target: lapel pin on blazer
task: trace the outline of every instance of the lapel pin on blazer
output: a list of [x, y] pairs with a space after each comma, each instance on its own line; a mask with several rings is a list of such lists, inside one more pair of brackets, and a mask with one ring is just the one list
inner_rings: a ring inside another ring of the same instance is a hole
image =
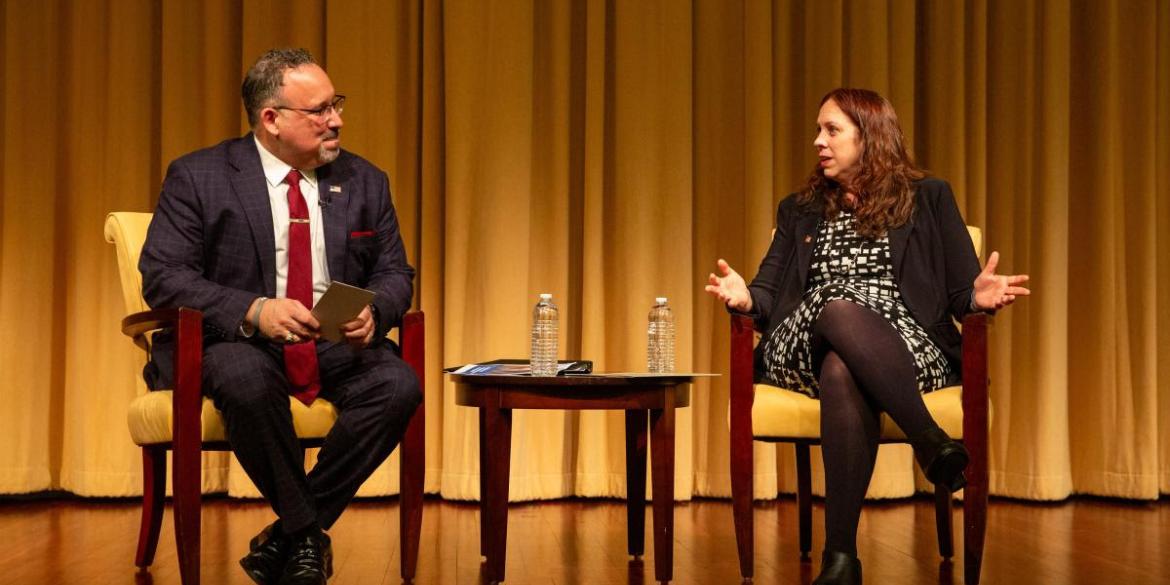
[[329, 185], [329, 192], [320, 197], [318, 203], [323, 208], [328, 207], [332, 201], [332, 193], [341, 194], [342, 189], [340, 185]]
[[803, 240], [805, 244], [807, 244], [811, 243], [813, 239], [811, 235], [805, 235], [804, 240]]

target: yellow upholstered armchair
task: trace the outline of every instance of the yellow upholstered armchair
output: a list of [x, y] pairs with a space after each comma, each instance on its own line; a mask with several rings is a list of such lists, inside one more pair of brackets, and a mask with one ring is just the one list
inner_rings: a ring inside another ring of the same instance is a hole
[[[127, 317], [122, 320], [122, 331], [149, 355], [151, 348], [151, 332], [164, 327], [176, 328], [175, 389], [141, 393], [130, 405], [128, 419], [131, 438], [143, 449], [143, 508], [135, 565], [145, 568], [152, 563], [161, 528], [166, 482], [167, 450], [173, 451], [173, 473], [172, 482], [176, 541], [181, 580], [185, 584], [199, 583], [201, 480], [201, 450], [229, 450], [222, 417], [210, 400], [201, 396], [202, 313], [188, 308], [149, 309], [143, 300], [138, 258], [153, 214], [120, 212], [110, 213], [105, 222], [105, 239], [115, 245]], [[420, 403], [401, 442], [400, 507], [401, 575], [406, 582], [412, 581], [417, 563], [421, 524], [424, 463], [425, 409]], [[310, 407], [290, 397], [294, 426], [303, 447], [319, 447], [338, 416], [334, 406], [319, 398]], [[399, 331], [403, 359], [413, 368], [421, 385], [424, 381], [424, 320], [422, 312], [408, 312]]]
[[[749, 317], [734, 314], [731, 318], [730, 372], [730, 458], [735, 526], [741, 573], [746, 579], [753, 576], [754, 536], [752, 503], [753, 493], [753, 441], [793, 443], [795, 447], [800, 550], [803, 558], [808, 558], [811, 547], [811, 487], [810, 446], [820, 444], [820, 402], [803, 394], [763, 384], [755, 384], [753, 368], [754, 323]], [[964, 443], [970, 455], [963, 497], [965, 582], [969, 585], [978, 584], [983, 550], [988, 492], [988, 434], [990, 419], [987, 368], [987, 340], [988, 316], [984, 314], [967, 315], [962, 324], [962, 385], [936, 390], [923, 397], [932, 416], [949, 436]], [[952, 493], [944, 487], [935, 487], [936, 521], [940, 554], [947, 559], [953, 556], [952, 525]], [[886, 443], [905, 443], [907, 438], [888, 416], [883, 413], [881, 425], [882, 441]], [[982, 251], [982, 233], [978, 228], [968, 227], [977, 255]]]

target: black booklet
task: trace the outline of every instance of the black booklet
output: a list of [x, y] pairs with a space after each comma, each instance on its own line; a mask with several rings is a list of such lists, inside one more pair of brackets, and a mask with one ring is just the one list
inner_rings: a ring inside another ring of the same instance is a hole
[[[486, 362], [470, 364], [445, 368], [443, 372], [471, 375], [530, 375], [530, 361], [526, 359], [499, 359]], [[593, 362], [588, 360], [558, 360], [557, 375], [569, 375], [590, 374], [593, 370]]]

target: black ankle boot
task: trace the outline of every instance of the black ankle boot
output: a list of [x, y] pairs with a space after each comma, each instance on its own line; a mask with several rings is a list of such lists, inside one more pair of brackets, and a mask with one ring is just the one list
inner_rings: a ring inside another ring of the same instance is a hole
[[821, 572], [811, 585], [862, 585], [862, 570], [860, 560], [855, 556], [847, 553], [827, 551], [823, 552]]
[[963, 473], [969, 461], [968, 452], [962, 444], [952, 439], [940, 427], [934, 427], [911, 439], [917, 461], [930, 482], [946, 487], [953, 492], [965, 486], [966, 480]]

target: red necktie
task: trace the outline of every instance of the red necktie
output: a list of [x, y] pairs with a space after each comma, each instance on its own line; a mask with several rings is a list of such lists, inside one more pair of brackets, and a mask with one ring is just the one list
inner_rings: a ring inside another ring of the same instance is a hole
[[[313, 280], [309, 215], [307, 206], [299, 185], [301, 174], [293, 168], [285, 178], [289, 186], [287, 194], [289, 207], [288, 262], [286, 297], [300, 301], [307, 308], [313, 308]], [[292, 396], [308, 405], [314, 401], [320, 390], [320, 377], [315, 342], [311, 340], [301, 343], [285, 345], [283, 349], [285, 369]]]

